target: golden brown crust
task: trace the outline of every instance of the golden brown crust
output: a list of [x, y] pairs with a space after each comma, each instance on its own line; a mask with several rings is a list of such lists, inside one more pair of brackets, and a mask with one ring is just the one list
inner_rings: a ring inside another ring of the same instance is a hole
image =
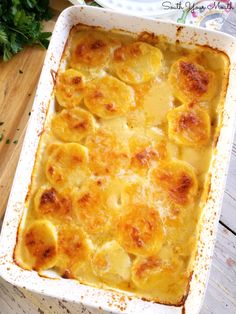
[[80, 37], [74, 39], [74, 44], [72, 47], [70, 63], [71, 66], [77, 69], [81, 69], [83, 67], [90, 69], [96, 68], [95, 69], [104, 67], [107, 63], [109, 59], [110, 55], [110, 49], [109, 42], [106, 38], [106, 36], [101, 33], [84, 32]]
[[51, 127], [53, 134], [58, 138], [63, 141], [70, 142], [80, 142], [84, 138], [90, 133], [92, 133], [95, 129], [95, 121], [93, 116], [87, 111], [80, 108], [73, 108], [69, 110], [63, 110], [52, 118]]
[[226, 86], [221, 81], [226, 72], [217, 60], [218, 55], [197, 47], [191, 50], [180, 44], [176, 46], [153, 34], [142, 33], [137, 39], [117, 30], [111, 33], [81, 25], [73, 28], [55, 84], [55, 113], [50, 108], [39, 150], [31, 187], [32, 195], [27, 199], [28, 215], [20, 226], [15, 255], [16, 263], [27, 269], [43, 270], [53, 268], [64, 278], [76, 279], [82, 283], [101, 288], [121, 289], [146, 300], [175, 305], [183, 304], [187, 293], [197, 242], [197, 224], [205, 198], [202, 193], [212, 153], [211, 147], [218, 117], [218, 103], [222, 102], [221, 93], [215, 96], [216, 86]]
[[183, 272], [183, 262], [173, 257], [168, 260], [158, 255], [156, 256], [152, 256], [145, 258], [138, 258], [134, 261], [132, 269], [132, 279], [134, 283], [137, 287], [143, 291], [149, 291], [152, 295], [152, 291], [154, 290], [158, 291], [157, 301], [161, 300], [165, 301], [165, 297], [168, 293], [168, 300], [181, 300], [186, 288], [188, 283], [186, 275]]
[[207, 91], [209, 83], [209, 74], [206, 72], [202, 71], [198, 69], [197, 68], [195, 64], [189, 62], [181, 61], [179, 65], [180, 72], [180, 76], [183, 77], [183, 82], [186, 86], [186, 90], [190, 93], [194, 93], [198, 97], [205, 93]]
[[144, 173], [148, 170], [157, 162], [166, 158], [167, 156], [166, 143], [162, 138], [158, 138], [158, 136], [152, 138], [151, 135], [143, 136], [139, 136], [135, 135], [130, 138], [129, 143], [131, 158], [131, 166], [134, 171], [140, 173], [140, 174]]
[[56, 189], [49, 185], [44, 185], [39, 188], [35, 196], [34, 201], [34, 206], [36, 214], [40, 217], [47, 217], [49, 218], [62, 220], [65, 219], [71, 219], [72, 215], [72, 202], [68, 192], [66, 193], [64, 191], [64, 195], [57, 192]]
[[197, 178], [193, 167], [189, 164], [185, 162], [176, 160], [174, 161], [166, 162], [162, 163], [159, 167], [153, 170], [152, 175], [153, 180], [156, 185], [162, 190], [166, 193], [167, 197], [169, 197], [172, 202], [178, 205], [186, 205], [192, 202], [197, 194], [198, 184]]
[[83, 98], [83, 93], [85, 84], [85, 80], [84, 75], [80, 72], [73, 69], [69, 69], [59, 74], [56, 81], [55, 90], [55, 95], [57, 100], [60, 105], [61, 106], [67, 108], [72, 108], [80, 105], [81, 102]]
[[29, 228], [25, 231], [24, 238], [24, 244], [27, 249], [29, 254], [28, 258], [33, 269], [37, 270], [41, 270], [53, 267], [56, 263], [57, 251], [56, 232], [53, 225], [49, 221], [43, 220], [39, 220], [32, 223]]
[[188, 105], [183, 105], [174, 109], [168, 113], [167, 117], [168, 121], [169, 137], [177, 143], [182, 145], [189, 146], [198, 147], [205, 146], [209, 143], [211, 130], [211, 124], [209, 115], [206, 110], [200, 108], [198, 104], [190, 104]]
[[139, 205], [132, 204], [130, 210], [125, 214], [120, 217], [117, 226], [118, 239], [121, 245], [125, 248], [127, 252], [134, 254], [143, 256], [147, 256], [155, 254], [161, 248], [164, 234], [162, 221], [161, 220], [158, 211], [145, 205]]
[[75, 223], [67, 223], [59, 225], [58, 236], [58, 256], [56, 266], [62, 274], [68, 273], [70, 277], [74, 277], [74, 273], [77, 267], [81, 264], [86, 262], [89, 258], [91, 250], [88, 243], [86, 236], [79, 225]]
[[203, 66], [199, 64], [195, 61], [189, 58], [181, 58], [172, 64], [169, 74], [168, 79], [172, 87], [173, 92], [176, 98], [185, 103], [188, 103], [194, 101], [207, 100], [211, 100], [215, 94], [216, 90], [216, 80], [215, 75], [212, 71], [207, 71]]

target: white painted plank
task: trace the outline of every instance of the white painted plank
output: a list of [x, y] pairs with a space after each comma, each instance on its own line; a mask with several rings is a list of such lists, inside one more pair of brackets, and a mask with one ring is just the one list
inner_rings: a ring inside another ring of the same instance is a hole
[[227, 180], [224, 196], [222, 209], [221, 216], [221, 221], [232, 230], [236, 231], [236, 133], [235, 135], [234, 142], [231, 155], [230, 165]]
[[234, 36], [236, 36], [236, 6], [234, 6], [234, 10], [232, 11], [231, 12], [224, 23], [221, 29], [221, 31], [225, 32]]
[[208, 287], [206, 294], [205, 300], [201, 314], [236, 314], [236, 237], [229, 231], [225, 228], [219, 224], [217, 239], [215, 248], [214, 253], [214, 257]]
[[[236, 314], [236, 254], [236, 236], [219, 224], [218, 234], [211, 273], [208, 287], [204, 304], [202, 309], [201, 314]], [[3, 314], [57, 314], [108, 314], [100, 310], [89, 309], [81, 304], [74, 304], [47, 297], [44, 297], [13, 286], [0, 279], [0, 313]]]

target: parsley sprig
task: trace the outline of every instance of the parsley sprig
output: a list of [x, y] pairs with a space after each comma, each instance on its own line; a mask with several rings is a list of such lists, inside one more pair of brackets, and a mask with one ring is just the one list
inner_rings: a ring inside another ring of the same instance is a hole
[[42, 32], [42, 21], [47, 20], [51, 18], [51, 12], [49, 8], [49, 0], [0, 0], [0, 54], [4, 61], [8, 61], [15, 54], [22, 50], [24, 46], [29, 45], [37, 44], [47, 49], [49, 42], [50, 32]]

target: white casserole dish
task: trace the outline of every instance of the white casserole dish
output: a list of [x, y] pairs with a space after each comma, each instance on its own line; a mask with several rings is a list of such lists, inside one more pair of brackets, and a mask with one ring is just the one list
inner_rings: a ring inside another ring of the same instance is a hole
[[[55, 27], [44, 65], [34, 103], [32, 112], [19, 162], [7, 207], [0, 240], [0, 275], [6, 280], [15, 285], [40, 293], [55, 297], [77, 302], [82, 302], [87, 305], [117, 313], [151, 313], [155, 314], [180, 313], [194, 314], [199, 312], [206, 288], [216, 235], [218, 221], [228, 166], [233, 136], [236, 108], [236, 91], [234, 87], [236, 83], [236, 39], [222, 33], [189, 27], [167, 22], [131, 16], [102, 9], [85, 6], [75, 6], [67, 9], [61, 14]], [[204, 208], [200, 236], [198, 243], [198, 252], [190, 285], [190, 290], [184, 305], [179, 307], [163, 305], [143, 300], [116, 292], [106, 291], [79, 284], [77, 281], [59, 278], [52, 279], [39, 276], [37, 272], [24, 270], [15, 264], [13, 256], [18, 227], [24, 210], [24, 204], [31, 178], [36, 153], [41, 133], [43, 129], [49, 102], [51, 98], [53, 86], [52, 70], [57, 72], [71, 26], [79, 23], [102, 27], [109, 30], [114, 28], [137, 33], [144, 31], [153, 32], [157, 35], [164, 35], [174, 42], [178, 39], [180, 42], [206, 45], [223, 51], [229, 56], [231, 64], [229, 83], [226, 98], [223, 116], [223, 124], [210, 170], [212, 174], [210, 195]]]

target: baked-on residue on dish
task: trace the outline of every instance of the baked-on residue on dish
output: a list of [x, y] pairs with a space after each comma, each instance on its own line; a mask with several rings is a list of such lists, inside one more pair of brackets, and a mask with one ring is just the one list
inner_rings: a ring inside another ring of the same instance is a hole
[[195, 257], [200, 219], [207, 193], [203, 193], [208, 187], [210, 162], [214, 152], [214, 139], [218, 134], [225, 87], [228, 75], [228, 61], [224, 54], [206, 47], [172, 44], [160, 37], [150, 42], [153, 36], [136, 36], [119, 31], [106, 32], [100, 29], [78, 25], [72, 29], [57, 78], [35, 165], [29, 197], [26, 202], [27, 211], [19, 229], [18, 239], [15, 251], [15, 260], [21, 267], [41, 273], [50, 268], [64, 278], [72, 278], [89, 285], [123, 291], [145, 299], [167, 304], [180, 305], [186, 297]]

